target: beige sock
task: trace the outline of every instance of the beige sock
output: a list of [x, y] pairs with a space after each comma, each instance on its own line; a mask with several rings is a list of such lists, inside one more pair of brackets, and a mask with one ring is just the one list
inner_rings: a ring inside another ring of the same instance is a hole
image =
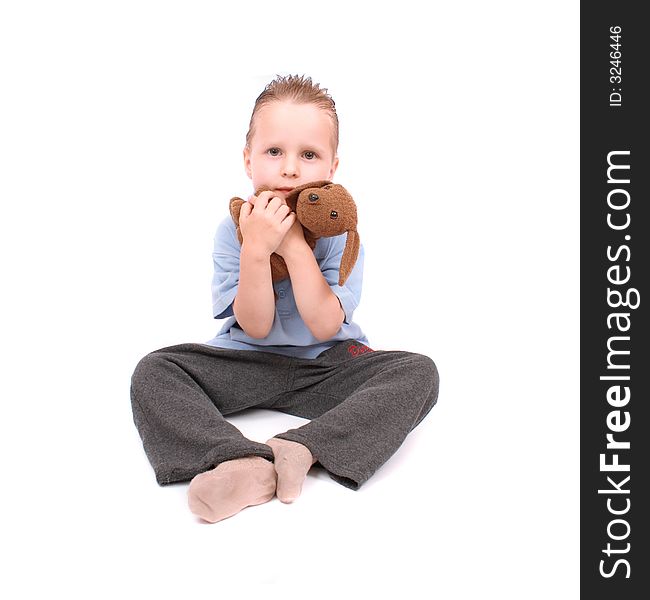
[[274, 498], [277, 478], [273, 463], [261, 457], [251, 456], [223, 462], [213, 469], [195, 476], [191, 481], [188, 491], [188, 502], [191, 512], [208, 522], [213, 523], [232, 516], [248, 506], [261, 504]]
[[274, 464], [277, 475], [277, 485], [276, 494], [283, 503], [290, 503], [299, 497], [306, 476], [310, 468], [317, 460], [306, 446], [296, 442], [276, 438], [272, 438], [265, 443], [273, 449], [275, 460]]

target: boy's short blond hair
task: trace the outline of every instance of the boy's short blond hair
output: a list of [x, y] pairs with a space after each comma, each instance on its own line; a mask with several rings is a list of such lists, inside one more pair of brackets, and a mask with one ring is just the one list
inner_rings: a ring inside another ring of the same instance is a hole
[[335, 157], [338, 147], [339, 139], [339, 123], [334, 100], [327, 92], [327, 88], [320, 88], [319, 83], [313, 84], [311, 77], [293, 75], [283, 76], [277, 75], [275, 79], [269, 83], [256, 99], [249, 125], [249, 129], [246, 135], [246, 147], [250, 149], [250, 144], [255, 132], [255, 116], [262, 107], [275, 101], [289, 101], [299, 104], [312, 103], [326, 111], [332, 120], [333, 126], [332, 143], [333, 153]]

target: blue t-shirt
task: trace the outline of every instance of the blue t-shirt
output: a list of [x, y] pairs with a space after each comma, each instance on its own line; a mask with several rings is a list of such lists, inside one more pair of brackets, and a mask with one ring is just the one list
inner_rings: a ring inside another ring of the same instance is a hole
[[352, 271], [343, 286], [338, 285], [339, 267], [345, 244], [347, 234], [319, 239], [314, 249], [314, 254], [318, 264], [333, 293], [339, 298], [345, 315], [343, 324], [335, 336], [325, 342], [319, 342], [312, 334], [300, 316], [295, 301], [290, 278], [273, 284], [277, 297], [273, 326], [267, 337], [259, 339], [249, 337], [237, 323], [233, 310], [233, 303], [238, 289], [241, 247], [232, 218], [227, 217], [219, 226], [215, 235], [213, 256], [214, 270], [212, 285], [213, 315], [216, 320], [229, 317], [215, 337], [206, 343], [212, 346], [231, 349], [264, 351], [302, 358], [314, 358], [340, 341], [351, 339], [367, 344], [368, 340], [358, 325], [352, 321], [352, 315], [359, 303], [362, 285], [364, 250], [361, 244], [358, 258]]

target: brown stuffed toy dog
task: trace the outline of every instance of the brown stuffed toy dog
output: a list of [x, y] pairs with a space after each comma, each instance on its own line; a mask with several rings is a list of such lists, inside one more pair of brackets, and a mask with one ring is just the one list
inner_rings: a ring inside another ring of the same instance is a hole
[[[342, 286], [351, 272], [358, 257], [360, 241], [357, 229], [357, 215], [356, 206], [351, 196], [343, 186], [325, 180], [307, 183], [292, 190], [286, 197], [287, 204], [296, 215], [303, 228], [304, 238], [313, 251], [318, 238], [336, 236], [347, 232], [346, 242], [340, 265], [338, 286]], [[280, 281], [289, 277], [287, 266], [282, 257], [273, 253], [270, 259], [273, 282]], [[230, 213], [237, 227], [237, 235], [241, 244], [243, 240], [239, 225], [239, 216], [244, 200], [235, 196], [230, 201]], [[261, 188], [255, 192], [256, 196], [268, 188]]]

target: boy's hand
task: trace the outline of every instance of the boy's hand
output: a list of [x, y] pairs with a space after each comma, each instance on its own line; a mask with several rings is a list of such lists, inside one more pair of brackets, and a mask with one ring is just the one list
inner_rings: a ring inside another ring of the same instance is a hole
[[264, 191], [258, 197], [252, 196], [242, 205], [239, 220], [239, 225], [244, 243], [255, 252], [268, 257], [275, 252], [294, 223], [298, 224], [295, 216], [282, 198], [275, 196], [273, 191]]
[[277, 248], [276, 248], [275, 253], [284, 258], [289, 254], [306, 249], [311, 252], [311, 250], [305, 240], [302, 226], [296, 217], [294, 222]]

